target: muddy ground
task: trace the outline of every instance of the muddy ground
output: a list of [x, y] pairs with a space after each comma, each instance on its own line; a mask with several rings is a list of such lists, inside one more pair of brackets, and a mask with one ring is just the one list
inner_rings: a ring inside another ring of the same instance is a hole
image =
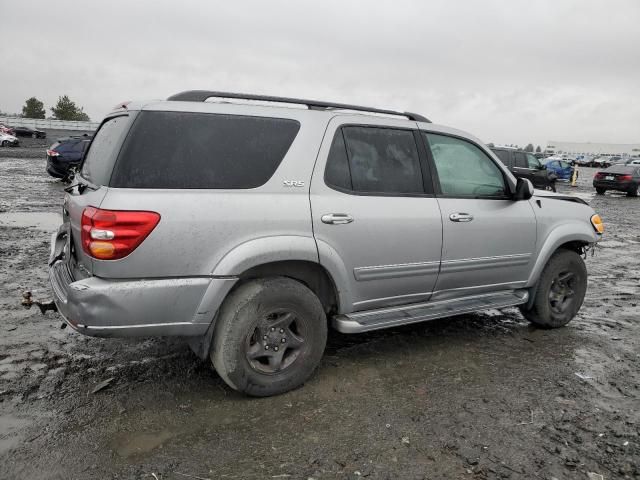
[[[20, 293], [30, 289], [36, 298], [50, 298], [46, 269], [50, 231], [56, 226], [64, 186], [44, 173], [44, 157], [34, 158], [0, 157], [0, 479], [163, 479], [422, 479], [463, 478], [584, 479], [640, 478], [640, 328], [638, 321], [640, 294], [640, 200], [614, 194], [596, 198], [589, 184], [593, 171], [584, 168], [579, 188], [561, 187], [588, 200], [607, 222], [606, 237], [596, 255], [586, 260], [591, 277], [587, 297], [579, 316], [566, 328], [549, 332], [530, 327], [515, 309], [485, 312], [357, 336], [331, 333], [325, 358], [309, 383], [299, 390], [275, 398], [251, 399], [232, 392], [206, 363], [197, 359], [181, 339], [120, 340], [87, 338], [61, 326], [60, 316], [21, 308]], [[90, 392], [108, 378], [113, 380], [103, 391]]]

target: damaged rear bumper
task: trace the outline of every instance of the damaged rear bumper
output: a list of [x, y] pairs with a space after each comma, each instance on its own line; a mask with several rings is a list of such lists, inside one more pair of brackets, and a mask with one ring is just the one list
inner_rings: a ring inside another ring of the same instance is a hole
[[50, 267], [49, 276], [58, 310], [69, 326], [86, 335], [104, 337], [148, 336], [195, 336], [204, 335], [222, 301], [235, 282], [236, 278], [217, 278], [205, 277], [158, 279], [105, 279], [94, 277], [75, 280], [66, 262], [58, 261]]

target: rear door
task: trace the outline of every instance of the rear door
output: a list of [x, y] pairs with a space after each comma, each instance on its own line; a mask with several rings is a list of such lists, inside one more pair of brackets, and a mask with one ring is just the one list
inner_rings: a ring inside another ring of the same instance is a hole
[[526, 282], [532, 264], [536, 241], [536, 221], [532, 207], [528, 201], [514, 201], [509, 197], [507, 184], [503, 172], [489, 155], [476, 144], [466, 139], [434, 132], [424, 132], [422, 136], [427, 146], [436, 184], [436, 192], [442, 213], [443, 225], [443, 242], [441, 268], [433, 298], [455, 298], [485, 292], [522, 287]]
[[442, 245], [442, 221], [437, 201], [433, 195], [432, 184], [424, 157], [424, 148], [415, 129], [407, 128], [407, 122], [384, 119], [362, 126], [362, 117], [339, 116], [330, 121], [315, 167], [310, 191], [314, 234], [318, 247], [320, 262], [332, 273], [346, 279], [347, 288], [340, 292], [343, 308], [341, 313], [424, 301], [429, 298], [437, 280]]
[[524, 152], [515, 151], [513, 152], [514, 162], [514, 166], [513, 171], [516, 176], [521, 178], [525, 178], [529, 180], [536, 186], [536, 184], [535, 171], [530, 168], [529, 167], [526, 156]]

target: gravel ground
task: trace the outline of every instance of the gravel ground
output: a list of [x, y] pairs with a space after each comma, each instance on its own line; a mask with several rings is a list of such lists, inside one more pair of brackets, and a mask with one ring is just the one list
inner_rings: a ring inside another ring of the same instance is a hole
[[[303, 388], [275, 398], [249, 399], [230, 390], [205, 362], [198, 360], [180, 339], [109, 340], [84, 337], [61, 326], [60, 316], [21, 308], [20, 293], [30, 289], [36, 298], [50, 298], [46, 277], [49, 236], [57, 223], [64, 186], [44, 173], [44, 157], [28, 158], [0, 158], [0, 470], [0, 479], [76, 478], [205, 479], [237, 478], [346, 479], [461, 479], [589, 479], [640, 478], [640, 328], [637, 321], [640, 296], [640, 200], [614, 194], [596, 198], [589, 183], [594, 171], [584, 168], [578, 188], [563, 186], [559, 190], [587, 199], [608, 224], [605, 238], [595, 255], [586, 259], [591, 279], [585, 303], [577, 318], [565, 328], [552, 331], [532, 329], [515, 309], [496, 310], [355, 336], [332, 333], [320, 369]], [[111, 378], [109, 386], [93, 394], [94, 387]]]

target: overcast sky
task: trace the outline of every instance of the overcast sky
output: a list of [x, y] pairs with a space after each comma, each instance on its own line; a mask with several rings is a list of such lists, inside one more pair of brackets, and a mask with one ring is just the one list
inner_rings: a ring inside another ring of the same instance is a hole
[[33, 95], [44, 101], [47, 113], [60, 95], [67, 94], [97, 122], [119, 100], [162, 98], [186, 89], [211, 89], [330, 100], [418, 112], [438, 123], [468, 130], [487, 142], [545, 145], [547, 140], [640, 143], [640, 0], [525, 0], [335, 1], [331, 0], [301, 1], [113, 1], [6, 1], [2, 2], [0, 82], [0, 111], [20, 112], [25, 99]]

